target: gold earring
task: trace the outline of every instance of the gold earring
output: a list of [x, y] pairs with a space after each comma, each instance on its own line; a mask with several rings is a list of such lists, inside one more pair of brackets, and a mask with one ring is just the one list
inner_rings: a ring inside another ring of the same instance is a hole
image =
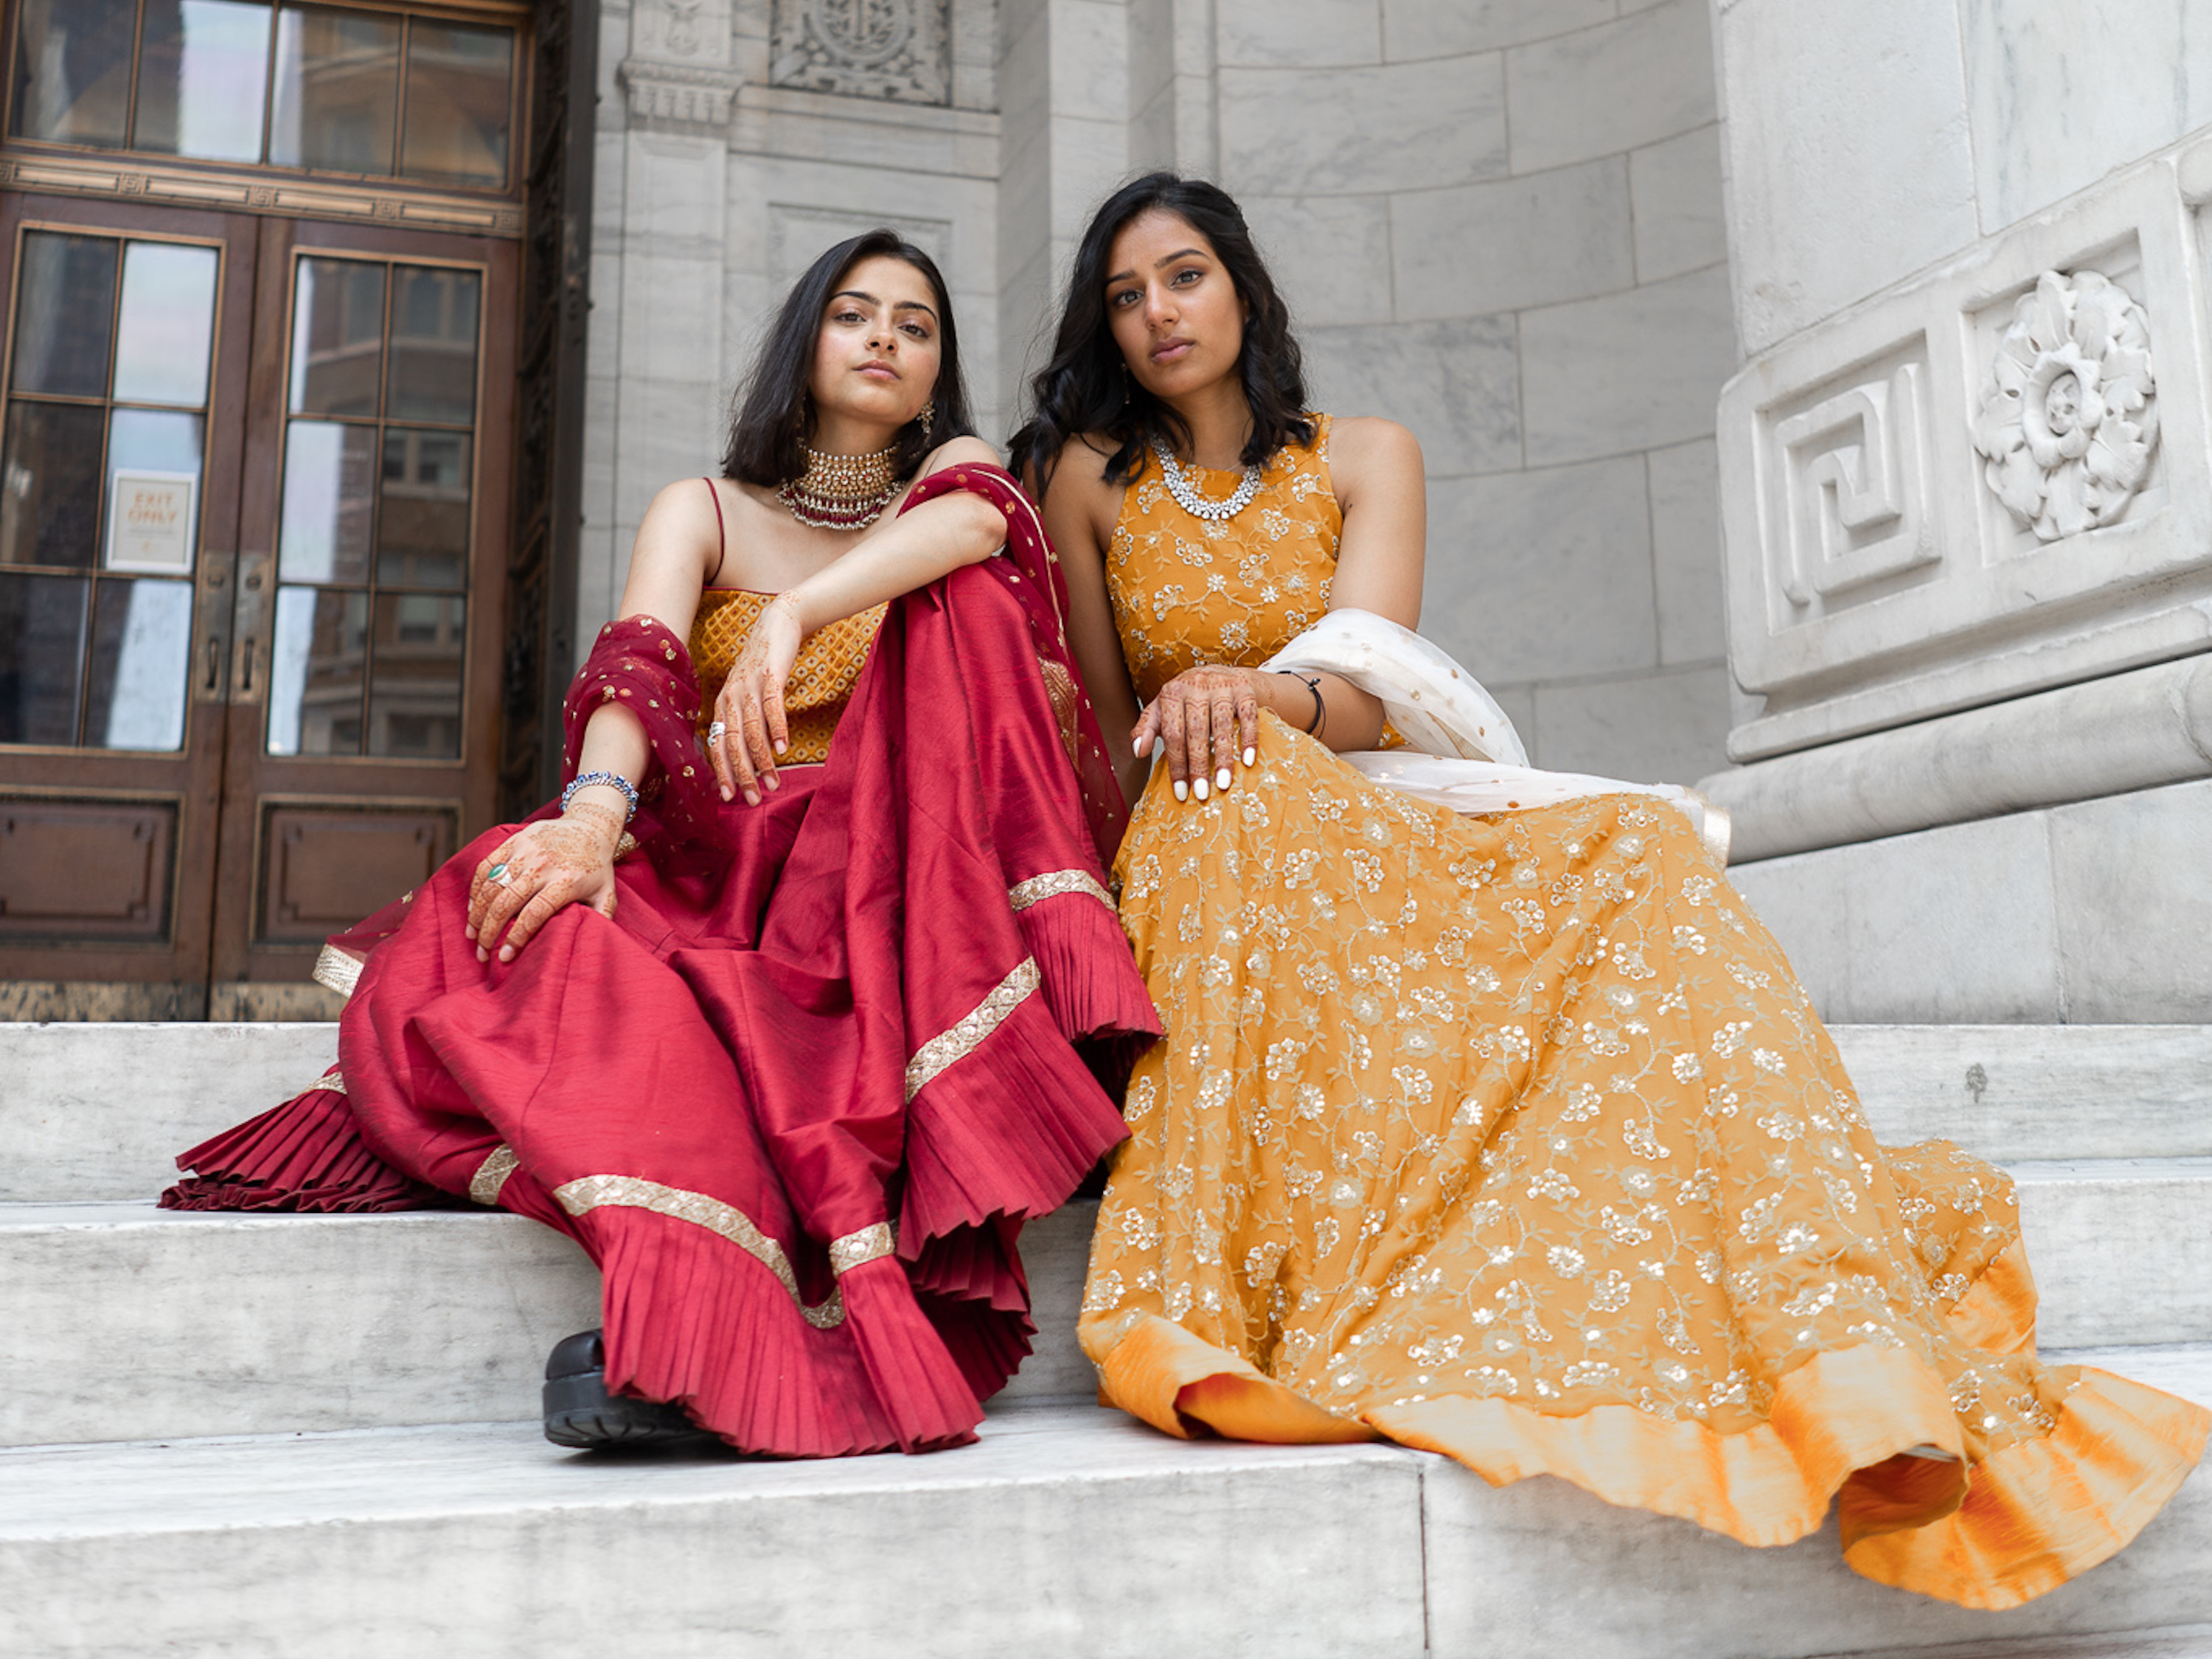
[[934, 411], [933, 398], [926, 403], [923, 410], [918, 417], [921, 427], [921, 436], [927, 442], [933, 428]]

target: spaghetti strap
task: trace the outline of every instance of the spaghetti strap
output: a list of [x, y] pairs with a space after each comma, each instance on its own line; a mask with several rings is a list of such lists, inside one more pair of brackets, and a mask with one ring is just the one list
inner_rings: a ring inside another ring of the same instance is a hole
[[716, 514], [718, 531], [718, 554], [716, 565], [704, 585], [712, 587], [719, 577], [726, 556], [726, 528], [718, 487], [711, 477], [702, 477], [702, 481], [708, 483]]

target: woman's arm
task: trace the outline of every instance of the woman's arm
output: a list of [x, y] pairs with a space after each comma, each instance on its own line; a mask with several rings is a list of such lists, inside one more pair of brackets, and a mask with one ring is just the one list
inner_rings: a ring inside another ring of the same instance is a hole
[[[1079, 438], [1064, 449], [1039, 514], [1067, 584], [1069, 641], [1101, 728], [1125, 799], [1133, 801], [1142, 788], [1149, 769], [1149, 742], [1127, 751], [1118, 746], [1119, 734], [1132, 731], [1138, 717], [1137, 700], [1121, 650], [1105, 577], [1105, 556], [1121, 489], [1100, 476], [1099, 457]], [[1034, 467], [1023, 485], [1036, 500], [1037, 484]]]
[[[509, 961], [562, 906], [580, 901], [611, 917], [617, 890], [611, 866], [629, 811], [628, 797], [611, 785], [592, 785], [574, 792], [560, 818], [526, 825], [479, 865], [471, 885], [465, 929], [481, 962], [489, 961], [495, 945], [501, 962]], [[637, 532], [620, 617], [652, 616], [681, 638], [688, 635], [703, 586], [720, 553], [720, 521], [708, 482], [692, 477], [663, 488], [651, 505]], [[577, 772], [610, 772], [638, 784], [647, 775], [652, 748], [642, 722], [625, 708], [610, 702], [593, 713], [581, 738]]]
[[[880, 521], [830, 564], [770, 601], [754, 627], [715, 700], [715, 717], [729, 728], [726, 739], [708, 747], [724, 800], [742, 793], [749, 804], [758, 804], [761, 790], [779, 787], [775, 757], [788, 750], [788, 733], [784, 695], [799, 647], [808, 635], [828, 624], [921, 587], [963, 566], [981, 562], [1005, 544], [1006, 520], [1000, 509], [979, 495], [959, 490]], [[978, 439], [960, 437], [938, 448], [917, 473], [917, 480], [963, 463], [998, 465], [997, 454]]]

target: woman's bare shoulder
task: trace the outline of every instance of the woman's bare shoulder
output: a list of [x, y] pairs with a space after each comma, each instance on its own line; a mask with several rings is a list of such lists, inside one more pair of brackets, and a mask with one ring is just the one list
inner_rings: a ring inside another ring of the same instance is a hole
[[950, 466], [960, 465], [1003, 465], [1003, 459], [997, 450], [980, 437], [969, 434], [953, 438], [940, 445], [926, 458], [918, 471], [917, 477], [927, 477]]
[[1394, 474], [1408, 469], [1418, 477], [1422, 469], [1422, 451], [1413, 434], [1401, 423], [1379, 416], [1347, 416], [1331, 419], [1328, 442], [1331, 472], [1349, 483], [1369, 473]]

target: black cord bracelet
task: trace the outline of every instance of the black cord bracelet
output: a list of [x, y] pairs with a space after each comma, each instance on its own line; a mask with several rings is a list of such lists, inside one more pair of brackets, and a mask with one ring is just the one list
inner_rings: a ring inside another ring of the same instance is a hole
[[1313, 696], [1315, 707], [1314, 715], [1305, 731], [1308, 735], [1316, 735], [1322, 725], [1325, 716], [1325, 707], [1319, 688], [1319, 676], [1310, 677], [1290, 671], [1285, 671], [1305, 684]]

